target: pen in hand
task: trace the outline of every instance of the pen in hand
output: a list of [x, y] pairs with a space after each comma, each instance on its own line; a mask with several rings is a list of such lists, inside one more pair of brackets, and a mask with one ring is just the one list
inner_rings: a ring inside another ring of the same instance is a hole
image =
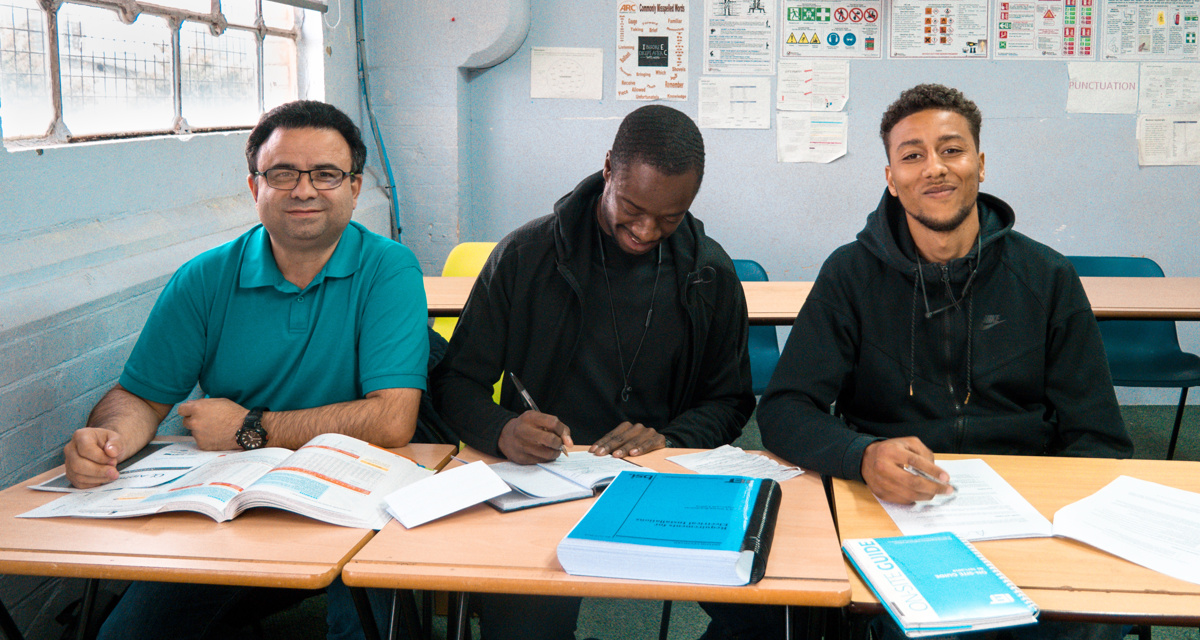
[[[528, 407], [535, 412], [542, 413], [524, 386], [510, 370], [508, 374], [512, 382]], [[564, 455], [569, 457], [569, 454], [564, 444], [561, 444], [559, 449]]]
[[938, 494], [938, 496], [946, 496], [942, 499], [948, 499], [957, 495], [958, 490], [954, 485], [948, 482], [944, 482], [921, 470], [907, 464], [902, 467], [906, 472], [933, 482], [939, 485], [949, 487], [952, 491], [948, 494]]

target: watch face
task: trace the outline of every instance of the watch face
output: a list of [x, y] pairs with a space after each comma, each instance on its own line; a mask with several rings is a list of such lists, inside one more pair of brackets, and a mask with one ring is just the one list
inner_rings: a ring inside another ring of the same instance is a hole
[[244, 426], [237, 432], [236, 439], [239, 446], [246, 450], [256, 449], [263, 447], [266, 441], [266, 431], [260, 426]]

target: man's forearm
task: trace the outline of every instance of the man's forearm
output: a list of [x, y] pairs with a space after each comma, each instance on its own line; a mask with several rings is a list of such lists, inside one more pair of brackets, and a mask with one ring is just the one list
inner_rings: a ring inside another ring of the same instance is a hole
[[110, 430], [119, 433], [125, 444], [120, 460], [126, 459], [144, 447], [155, 436], [159, 424], [170, 410], [170, 405], [148, 401], [116, 385], [95, 406], [89, 416], [86, 427]]
[[263, 425], [268, 435], [268, 445], [296, 449], [315, 437], [325, 433], [342, 433], [382, 447], [398, 447], [407, 445], [413, 435], [422, 391], [418, 389], [386, 389], [370, 393], [364, 399], [293, 411], [268, 411], [263, 418]]

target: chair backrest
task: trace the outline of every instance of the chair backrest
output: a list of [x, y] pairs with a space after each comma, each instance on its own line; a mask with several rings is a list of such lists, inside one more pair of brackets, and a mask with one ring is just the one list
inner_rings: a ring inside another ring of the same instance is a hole
[[[1179, 344], [1175, 322], [1155, 320], [1106, 320], [1099, 323], [1107, 354], [1116, 378], [1116, 366], [1118, 362], [1151, 357], [1157, 354], [1181, 351]], [[1164, 277], [1164, 273], [1160, 266], [1151, 259], [1142, 257], [1106, 256], [1068, 256], [1080, 277]]]
[[[775, 326], [754, 326], [749, 329], [748, 345], [752, 371], [752, 386], [756, 395], [760, 395], [764, 392], [776, 366], [780, 353]], [[738, 278], [742, 281], [767, 281], [768, 277], [764, 268], [754, 260], [736, 259], [733, 261]]]
[[[442, 277], [477, 277], [497, 243], [493, 242], [465, 242], [455, 246], [447, 257], [442, 273]], [[458, 321], [458, 317], [439, 317], [434, 319], [431, 329], [449, 341], [452, 336]], [[501, 381], [496, 381], [493, 397], [495, 401], [499, 402]]]

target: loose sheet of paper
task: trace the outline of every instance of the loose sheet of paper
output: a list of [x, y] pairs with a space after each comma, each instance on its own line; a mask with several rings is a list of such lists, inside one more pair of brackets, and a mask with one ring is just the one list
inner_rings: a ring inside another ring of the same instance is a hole
[[1126, 476], [1121, 476], [1095, 494], [1060, 509], [1054, 516], [1053, 534], [1074, 539], [1158, 572], [1200, 585], [1200, 494], [1186, 491]]
[[1138, 64], [1119, 62], [1069, 62], [1068, 67], [1068, 89], [1066, 111], [1070, 113], [1100, 113], [1121, 114], [1136, 113], [1138, 106]]
[[720, 475], [736, 475], [775, 480], [781, 482], [801, 475], [805, 472], [798, 467], [789, 467], [782, 465], [763, 455], [753, 454], [731, 445], [724, 445], [715, 449], [696, 453], [671, 456], [666, 459], [697, 473]]
[[597, 48], [533, 47], [531, 53], [530, 98], [601, 100], [603, 96], [602, 80], [603, 76], [603, 49]]
[[938, 461], [937, 465], [950, 474], [950, 481], [958, 490], [957, 497], [937, 505], [919, 504], [913, 505], [900, 505], [883, 501], [879, 501], [905, 536], [950, 531], [968, 540], [983, 540], [1031, 537], [1047, 537], [1051, 535], [1051, 523], [984, 461], [980, 459]]
[[799, 162], [828, 163], [845, 155], [846, 151], [848, 130], [848, 116], [844, 113], [818, 113], [778, 111], [776, 115], [777, 143], [777, 157], [779, 162]]
[[688, 53], [689, 31], [687, 0], [662, 3], [643, 3], [617, 0], [618, 15], [616, 57], [616, 92], [618, 100], [659, 100], [688, 101]]
[[895, 0], [890, 3], [890, 58], [977, 58], [984, 59], [988, 58], [989, 5], [988, 0]]
[[566, 456], [560, 456], [552, 461], [541, 463], [536, 465], [584, 487], [592, 487], [603, 480], [612, 478], [624, 470], [631, 470], [649, 472], [653, 471], [639, 466], [622, 458], [615, 458], [609, 455], [598, 456], [586, 451], [579, 451]]
[[1141, 63], [1139, 111], [1146, 114], [1200, 114], [1200, 65], [1192, 63]]
[[772, 75], [774, 71], [775, 52], [774, 48], [776, 17], [775, 0], [704, 0], [705, 19], [704, 74], [727, 74]]
[[776, 108], [782, 110], [807, 111], [841, 111], [845, 107], [849, 93], [849, 62], [844, 60], [780, 60], [779, 65]]
[[882, 22], [882, 0], [783, 0], [782, 24], [780, 50], [781, 58], [881, 58], [880, 35]]
[[444, 471], [404, 487], [386, 496], [387, 512], [407, 528], [412, 528], [508, 492], [511, 488], [481, 460]]
[[1157, 116], [1139, 115], [1137, 123], [1138, 157], [1140, 166], [1193, 165], [1200, 165], [1200, 116]]
[[770, 78], [762, 77], [729, 78], [717, 77], [705, 77], [700, 80], [700, 97], [698, 127], [703, 128], [761, 129], [770, 129], [770, 108], [772, 103], [770, 84]]

